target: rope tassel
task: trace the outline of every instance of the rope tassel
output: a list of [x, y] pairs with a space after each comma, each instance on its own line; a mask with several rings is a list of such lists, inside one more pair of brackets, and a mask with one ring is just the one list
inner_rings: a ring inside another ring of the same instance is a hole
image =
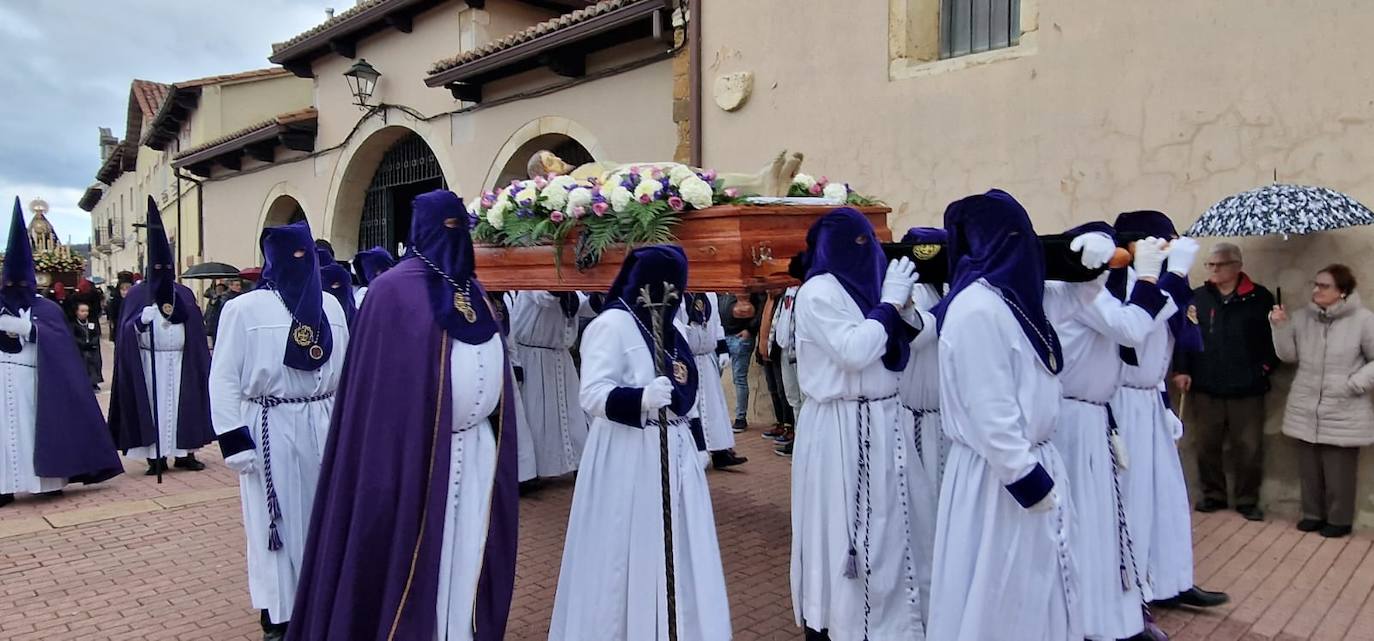
[[268, 531], [268, 550], [277, 551], [284, 547], [277, 522], [283, 517], [273, 478], [271, 447], [271, 434], [269, 424], [269, 410], [283, 404], [304, 404], [318, 402], [332, 398], [332, 392], [304, 398], [284, 398], [269, 396], [253, 398], [252, 402], [262, 407], [260, 430], [262, 461], [262, 471], [266, 504], [269, 518]]

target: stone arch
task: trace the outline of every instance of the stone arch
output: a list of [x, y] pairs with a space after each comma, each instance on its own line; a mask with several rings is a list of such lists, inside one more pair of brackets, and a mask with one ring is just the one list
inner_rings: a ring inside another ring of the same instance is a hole
[[459, 186], [453, 181], [456, 174], [447, 142], [447, 135], [432, 123], [421, 121], [387, 124], [377, 116], [366, 121], [355, 134], [359, 141], [345, 146], [333, 171], [322, 224], [316, 234], [329, 240], [339, 256], [350, 256], [359, 250], [359, 231], [367, 190], [384, 156], [397, 142], [412, 134], [419, 136], [438, 161], [444, 182], [450, 190], [459, 191]]
[[592, 159], [605, 160], [605, 152], [596, 136], [591, 131], [574, 120], [559, 116], [543, 116], [524, 124], [511, 135], [496, 155], [485, 177], [482, 188], [490, 189], [504, 182], [502, 178], [510, 175], [514, 166], [523, 169], [530, 155], [539, 149], [552, 147], [569, 140], [583, 148]]
[[[318, 218], [310, 221], [310, 211], [306, 204], [306, 200], [301, 192], [288, 182], [284, 181], [277, 183], [270, 188], [264, 198], [257, 219], [257, 231], [269, 226], [276, 226], [296, 222], [298, 213], [310, 222], [313, 234], [320, 235]], [[261, 258], [257, 234], [253, 234], [250, 241], [252, 244], [249, 253], [257, 258]]]

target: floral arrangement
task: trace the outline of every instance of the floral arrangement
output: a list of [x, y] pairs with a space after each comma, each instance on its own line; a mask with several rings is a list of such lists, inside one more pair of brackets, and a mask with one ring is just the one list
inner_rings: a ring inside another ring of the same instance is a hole
[[34, 253], [34, 266], [36, 272], [59, 273], [78, 273], [84, 270], [85, 262], [81, 257], [68, 252], [42, 251]]
[[[621, 243], [631, 245], [673, 242], [673, 231], [683, 213], [719, 205], [745, 204], [748, 196], [733, 188], [725, 188], [714, 170], [697, 171], [680, 164], [635, 166], [607, 177], [604, 183], [595, 178], [578, 179], [571, 176], [551, 174], [528, 180], [515, 180], [503, 188], [486, 192], [468, 208], [475, 241], [512, 248], [548, 244], [561, 247], [576, 230], [575, 253], [579, 270], [596, 264], [607, 247]], [[788, 196], [824, 196], [858, 206], [878, 204], [876, 200], [858, 195], [845, 184], [798, 174], [790, 188]]]
[[804, 173], [798, 173], [793, 179], [788, 192], [788, 197], [819, 197], [842, 202], [849, 205], [858, 206], [870, 206], [882, 204], [878, 200], [855, 192], [847, 183], [833, 182], [824, 176], [818, 178]]

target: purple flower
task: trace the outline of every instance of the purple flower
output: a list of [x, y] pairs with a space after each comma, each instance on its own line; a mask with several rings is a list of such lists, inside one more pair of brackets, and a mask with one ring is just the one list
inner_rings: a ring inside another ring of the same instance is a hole
[[685, 207], [685, 203], [679, 196], [673, 196], [668, 199], [669, 206], [676, 211], [682, 211]]
[[592, 208], [595, 215], [599, 217], [603, 216], [609, 207], [608, 203], [602, 200], [593, 204]]
[[638, 166], [634, 167], [630, 167], [629, 174], [633, 176], [637, 176], [640, 174], [640, 170]]
[[564, 212], [556, 210], [551, 212], [549, 218], [553, 223], [560, 223], [564, 221], [565, 217]]
[[704, 182], [711, 183], [716, 179], [717, 175], [716, 171], [712, 169], [708, 169], [700, 176]]

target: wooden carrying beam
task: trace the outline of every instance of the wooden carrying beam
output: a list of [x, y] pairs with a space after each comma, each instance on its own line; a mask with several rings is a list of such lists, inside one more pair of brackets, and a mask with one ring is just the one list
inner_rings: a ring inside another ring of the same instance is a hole
[[[759, 291], [797, 284], [787, 273], [791, 257], [804, 250], [806, 233], [814, 221], [835, 208], [824, 206], [719, 206], [685, 214], [675, 233], [689, 260], [689, 288], [696, 291]], [[609, 288], [627, 252], [625, 247], [608, 248], [598, 265], [584, 272], [578, 271], [571, 238], [561, 249], [561, 262], [555, 259], [555, 248], [551, 246], [510, 248], [478, 245], [476, 252], [477, 275], [488, 291], [503, 291], [540, 289], [554, 291], [603, 291]], [[873, 225], [880, 241], [890, 241], [891, 233], [887, 226], [888, 208], [860, 208]]]

